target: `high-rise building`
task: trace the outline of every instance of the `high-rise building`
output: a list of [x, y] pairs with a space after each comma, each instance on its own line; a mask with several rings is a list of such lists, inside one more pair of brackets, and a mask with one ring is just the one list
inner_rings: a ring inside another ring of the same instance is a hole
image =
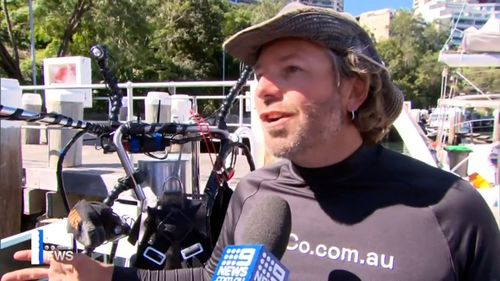
[[[286, 2], [300, 2], [307, 5], [320, 7], [327, 8], [331, 8], [339, 12], [343, 12], [344, 10], [344, 0], [289, 0]], [[229, 0], [230, 3], [237, 4], [243, 4], [256, 3], [260, 2], [260, 0]]]
[[371, 11], [363, 13], [359, 16], [359, 21], [358, 19], [359, 24], [373, 34], [375, 40], [378, 42], [388, 39], [390, 36], [390, 23], [394, 17], [395, 11], [390, 9], [383, 9], [381, 10]]
[[[453, 3], [466, 3], [473, 4], [477, 3], [481, 4], [492, 3], [500, 3], [500, 0], [449, 0], [446, 2]], [[416, 9], [423, 6], [428, 3], [431, 2], [437, 2], [434, 0], [413, 0], [413, 8]]]
[[433, 0], [413, 0], [413, 9], [417, 9], [421, 7], [431, 1]]
[[469, 3], [482, 3], [480, 4], [493, 3], [500, 4], [500, 0], [470, 0]]
[[451, 28], [451, 45], [460, 45], [464, 30], [472, 26], [478, 28], [482, 27], [491, 16], [500, 18], [500, 0], [489, 1], [485, 0], [482, 1], [478, 0], [431, 0], [415, 9], [414, 13], [421, 16], [426, 22], [432, 22], [438, 25], [439, 28]]
[[331, 8], [339, 12], [343, 12], [344, 10], [344, 0], [292, 0], [288, 2], [300, 2], [304, 4], [314, 6], [326, 8]]

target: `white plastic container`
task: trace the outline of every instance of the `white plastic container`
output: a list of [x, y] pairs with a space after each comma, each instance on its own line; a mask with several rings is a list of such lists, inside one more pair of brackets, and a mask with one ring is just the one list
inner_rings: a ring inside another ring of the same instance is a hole
[[[170, 122], [179, 123], [188, 123], [191, 115], [191, 101], [188, 95], [173, 95], [172, 98], [172, 110], [171, 108], [172, 113]], [[192, 153], [192, 143], [187, 143], [182, 145], [173, 145], [169, 148], [171, 153], [179, 153], [182, 146], [182, 153]]]
[[[175, 122], [184, 123], [188, 122], [190, 118], [191, 114], [192, 105], [191, 100], [190, 100], [188, 95], [173, 95], [172, 98], [172, 110], [171, 108], [172, 117], [176, 116], [176, 118]], [[175, 120], [171, 120], [172, 122]]]
[[119, 112], [119, 120], [122, 121], [127, 121], [128, 103], [128, 97], [122, 97], [122, 105]]
[[[11, 107], [21, 108], [22, 104], [21, 100], [22, 92], [18, 80], [14, 79], [1, 78], [0, 104]], [[19, 128], [21, 125], [21, 121], [16, 121], [2, 120], [0, 125], [4, 128], [9, 127], [15, 127]]]
[[147, 96], [145, 100], [145, 122], [150, 123], [163, 123], [170, 122], [171, 110], [171, 96], [166, 92], [148, 92]]

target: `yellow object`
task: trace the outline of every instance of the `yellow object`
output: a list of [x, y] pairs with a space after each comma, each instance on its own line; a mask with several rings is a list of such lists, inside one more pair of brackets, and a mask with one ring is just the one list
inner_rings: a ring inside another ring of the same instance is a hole
[[489, 188], [491, 187], [489, 183], [481, 176], [477, 173], [476, 172], [469, 175], [469, 181], [474, 187], [478, 189]]

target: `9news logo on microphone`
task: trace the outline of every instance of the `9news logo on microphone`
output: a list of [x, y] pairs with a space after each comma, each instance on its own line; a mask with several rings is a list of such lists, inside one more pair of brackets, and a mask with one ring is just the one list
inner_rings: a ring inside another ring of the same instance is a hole
[[225, 249], [212, 278], [212, 281], [284, 281], [288, 280], [289, 271], [281, 264], [279, 260], [261, 245], [233, 245], [225, 248]]
[[48, 252], [48, 253], [58, 260], [72, 261], [74, 257], [74, 251], [75, 245], [73, 245], [73, 237], [71, 234], [55, 229], [36, 229], [31, 232], [31, 249], [32, 253], [31, 260], [31, 264], [36, 265], [41, 265], [48, 261], [46, 259], [48, 256], [44, 254]]

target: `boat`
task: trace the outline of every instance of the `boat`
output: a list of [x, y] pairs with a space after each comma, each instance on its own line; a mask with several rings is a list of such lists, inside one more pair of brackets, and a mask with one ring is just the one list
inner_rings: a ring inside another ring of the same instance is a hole
[[[498, 155], [500, 148], [500, 93], [483, 91], [461, 72], [461, 68], [491, 67], [500, 68], [500, 20], [492, 15], [481, 29], [470, 28], [464, 31], [462, 43], [458, 51], [451, 51], [445, 46], [440, 52], [438, 61], [445, 65], [442, 75], [442, 81], [441, 94], [436, 107], [436, 120], [431, 119], [429, 123], [439, 125], [434, 127], [435, 131], [433, 146], [436, 152], [436, 157], [441, 168], [458, 174], [471, 182], [478, 190], [491, 208], [500, 226], [499, 194], [500, 168], [498, 161]], [[474, 89], [473, 93], [466, 94], [457, 92], [449, 83], [462, 80]], [[456, 148], [462, 151], [454, 150]]]
[[[420, 109], [413, 109], [410, 101], [406, 102], [389, 135], [389, 139], [394, 139], [394, 135], [399, 135], [400, 139], [392, 140], [392, 144], [400, 142], [404, 144], [401, 152], [428, 164], [458, 175], [469, 182], [477, 189], [491, 209], [500, 227], [500, 182], [500, 167], [498, 161], [498, 156], [500, 149], [500, 93], [484, 92], [461, 72], [461, 68], [470, 67], [500, 67], [500, 20], [492, 16], [484, 26], [479, 30], [472, 28], [465, 32], [461, 48], [457, 51], [451, 51], [446, 45], [440, 52], [438, 62], [443, 63], [442, 82], [441, 92], [435, 108], [431, 111]], [[454, 87], [450, 87], [450, 81], [457, 82], [460, 78], [475, 89], [474, 93], [467, 94], [455, 92]]]

